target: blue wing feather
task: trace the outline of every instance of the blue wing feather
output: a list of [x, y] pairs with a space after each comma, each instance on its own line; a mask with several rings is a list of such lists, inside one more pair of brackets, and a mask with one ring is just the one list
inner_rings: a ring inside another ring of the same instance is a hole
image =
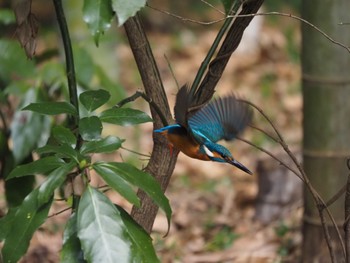
[[216, 142], [222, 139], [229, 140], [233, 140], [250, 122], [252, 118], [252, 112], [247, 104], [237, 99], [233, 94], [227, 97], [215, 99], [198, 111], [188, 119], [188, 123], [189, 129], [193, 136], [198, 142], [203, 143], [208, 140], [214, 142]]

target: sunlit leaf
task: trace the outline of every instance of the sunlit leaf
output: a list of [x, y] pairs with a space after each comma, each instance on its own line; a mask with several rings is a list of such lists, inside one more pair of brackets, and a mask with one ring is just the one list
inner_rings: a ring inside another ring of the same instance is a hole
[[3, 262], [12, 263], [16, 263], [22, 256], [27, 250], [32, 236], [39, 226], [43, 224], [47, 217], [50, 207], [51, 207], [52, 199], [48, 202], [44, 204], [38, 202], [38, 188], [32, 192], [26, 197], [21, 205], [18, 209], [15, 215], [9, 232], [5, 239], [4, 245], [2, 249]]
[[80, 150], [82, 154], [97, 153], [109, 153], [114, 151], [120, 148], [122, 144], [125, 140], [123, 140], [117, 137], [111, 136], [107, 136], [107, 137], [100, 140], [87, 142], [83, 143], [83, 144]]
[[88, 262], [119, 263], [130, 263], [132, 258], [131, 243], [128, 238], [125, 227], [118, 211], [107, 197], [97, 190], [89, 186], [88, 186], [82, 196], [79, 205], [77, 222], [78, 220], [78, 234], [84, 253], [84, 257]]
[[52, 129], [52, 134], [59, 144], [67, 144], [71, 146], [73, 148], [75, 148], [76, 144], [76, 138], [72, 131], [69, 129], [60, 125], [56, 126]]
[[38, 200], [40, 203], [44, 203], [48, 201], [53, 194], [56, 188], [57, 188], [62, 185], [66, 178], [67, 178], [67, 174], [73, 169], [76, 164], [72, 162], [63, 165], [52, 171], [48, 176], [43, 184], [39, 187]]
[[110, 95], [108, 91], [100, 89], [101, 90], [92, 90], [86, 91], [80, 94], [79, 99], [80, 101], [89, 112], [91, 112], [103, 105], [103, 104], [107, 103], [110, 97]]
[[132, 204], [137, 206], [138, 208], [140, 205], [140, 201], [136, 194], [134, 189], [130, 186], [130, 183], [110, 169], [106, 168], [101, 161], [100, 163], [96, 163], [93, 165], [93, 169], [101, 176], [106, 183], [116, 191], [119, 193], [127, 200]]
[[111, 0], [85, 0], [83, 7], [83, 19], [87, 24], [91, 32], [94, 37], [95, 43], [98, 47], [99, 42], [99, 38], [101, 34], [103, 34], [106, 30], [110, 28], [113, 15], [113, 11], [111, 5]]
[[93, 167], [99, 167], [99, 169], [103, 169], [105, 173], [113, 173], [117, 176], [119, 176], [129, 183], [138, 187], [148, 194], [152, 199], [166, 214], [168, 221], [169, 226], [170, 224], [170, 220], [172, 211], [170, 206], [169, 201], [165, 196], [160, 187], [159, 183], [149, 174], [145, 172], [141, 171], [135, 167], [131, 165], [126, 163], [110, 162], [96, 162]]
[[79, 120], [79, 130], [80, 134], [84, 140], [89, 141], [97, 140], [100, 139], [103, 126], [102, 127], [102, 123], [99, 118], [95, 116], [90, 116], [92, 117], [85, 117]]
[[6, 180], [16, 177], [20, 177], [29, 175], [42, 174], [46, 174], [46, 173], [51, 171], [64, 164], [63, 160], [55, 156], [48, 156], [50, 157], [45, 157], [27, 164], [17, 166], [16, 168], [12, 170], [10, 174], [7, 176]]
[[121, 217], [129, 235], [133, 245], [132, 247], [133, 251], [137, 254], [140, 259], [140, 262], [147, 263], [155, 263], [160, 262], [157, 256], [152, 243], [152, 239], [148, 233], [138, 224], [134, 221], [130, 215], [122, 208], [120, 206], [116, 206], [120, 213]]
[[118, 18], [118, 25], [121, 26], [131, 17], [135, 15], [141, 8], [145, 6], [146, 2], [146, 0], [131, 0], [133, 1], [127, 0], [112, 0], [112, 5], [113, 9], [116, 13]]
[[27, 110], [47, 115], [51, 115], [66, 114], [77, 115], [77, 111], [73, 105], [67, 102], [42, 102], [38, 103], [32, 103], [22, 109], [23, 110]]
[[112, 108], [102, 112], [100, 116], [101, 121], [118, 125], [125, 126], [144, 123], [147, 122], [151, 122], [152, 120], [147, 114], [141, 111], [133, 109], [127, 108]]

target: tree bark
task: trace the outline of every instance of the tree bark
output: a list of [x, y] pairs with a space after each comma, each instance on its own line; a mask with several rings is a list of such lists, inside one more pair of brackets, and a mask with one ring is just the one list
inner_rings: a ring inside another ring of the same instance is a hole
[[[340, 189], [344, 186], [348, 173], [345, 159], [350, 156], [350, 106], [349, 102], [350, 94], [350, 79], [349, 75], [350, 63], [350, 56], [345, 50], [333, 44], [319, 33], [303, 23], [302, 28], [302, 78], [304, 109], [303, 131], [304, 135], [303, 150], [304, 169], [314, 187], [324, 200], [328, 200]], [[302, 4], [302, 17], [331, 35], [336, 40], [346, 44], [350, 43], [350, 36], [347, 29], [337, 24], [348, 19], [348, 10], [350, 10], [350, 2], [346, 0], [322, 0], [314, 1], [304, 0]], [[305, 207], [303, 225], [303, 237], [302, 262], [330, 262], [329, 252], [323, 235], [323, 231], [320, 222], [318, 210], [309, 192], [305, 191], [304, 201]], [[344, 216], [344, 194], [340, 199], [329, 207], [329, 208], [339, 227], [342, 227]], [[335, 236], [335, 228], [330, 224], [331, 244], [338, 262], [344, 262], [344, 256], [340, 244]]]

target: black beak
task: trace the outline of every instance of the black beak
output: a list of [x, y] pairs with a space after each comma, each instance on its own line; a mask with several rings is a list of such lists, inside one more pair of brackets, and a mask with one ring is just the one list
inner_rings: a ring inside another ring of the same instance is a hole
[[234, 159], [230, 159], [228, 158], [227, 157], [226, 162], [231, 164], [235, 166], [241, 170], [251, 175], [254, 174], [251, 171], [242, 164]]

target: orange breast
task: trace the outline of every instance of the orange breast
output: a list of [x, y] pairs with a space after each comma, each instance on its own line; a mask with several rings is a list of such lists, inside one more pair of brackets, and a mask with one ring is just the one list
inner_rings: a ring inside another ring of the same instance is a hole
[[167, 137], [170, 143], [176, 148], [188, 156], [194, 158], [202, 160], [210, 160], [208, 156], [205, 154], [200, 153], [199, 148], [199, 144], [195, 143], [189, 136], [184, 136], [177, 134], [173, 134], [169, 133], [168, 132]]

